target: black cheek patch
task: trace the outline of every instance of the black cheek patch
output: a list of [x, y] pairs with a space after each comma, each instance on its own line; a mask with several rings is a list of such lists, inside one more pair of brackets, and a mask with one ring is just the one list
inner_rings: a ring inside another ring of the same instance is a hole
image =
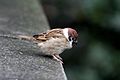
[[73, 47], [77, 45], [77, 39], [75, 38], [73, 38], [73, 42], [72, 43]]
[[70, 35], [68, 39], [69, 39], [70, 42], [71, 40], [71, 36]]

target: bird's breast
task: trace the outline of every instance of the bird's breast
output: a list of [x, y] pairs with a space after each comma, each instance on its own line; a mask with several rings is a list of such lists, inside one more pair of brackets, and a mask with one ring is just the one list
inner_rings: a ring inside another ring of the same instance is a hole
[[41, 51], [47, 54], [58, 54], [62, 53], [65, 49], [68, 49], [72, 47], [70, 45], [66, 38], [52, 38], [50, 39], [45, 42], [38, 43], [39, 48], [40, 46]]

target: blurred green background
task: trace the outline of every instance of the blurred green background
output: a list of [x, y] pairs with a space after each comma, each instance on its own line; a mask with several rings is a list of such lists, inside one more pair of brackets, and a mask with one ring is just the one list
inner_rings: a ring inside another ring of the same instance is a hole
[[67, 50], [60, 55], [63, 57], [65, 71], [68, 78], [68, 80], [120, 80], [120, 0], [42, 0], [42, 4], [44, 9], [44, 11], [48, 19], [49, 25], [50, 23], [51, 28], [63, 27], [71, 27], [77, 30], [79, 34], [79, 39], [77, 47], [74, 48], [70, 50]]

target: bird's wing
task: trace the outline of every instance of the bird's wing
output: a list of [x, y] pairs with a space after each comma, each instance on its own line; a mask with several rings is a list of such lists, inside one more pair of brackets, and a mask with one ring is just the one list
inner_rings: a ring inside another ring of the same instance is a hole
[[46, 35], [48, 33], [41, 33], [39, 34], [33, 35], [33, 39], [34, 38], [39, 41], [46, 41], [47, 40]]
[[46, 32], [35, 35], [33, 35], [34, 38], [39, 41], [45, 41], [50, 39], [51, 38], [56, 38], [63, 37], [63, 34], [62, 29], [54, 29], [50, 30]]

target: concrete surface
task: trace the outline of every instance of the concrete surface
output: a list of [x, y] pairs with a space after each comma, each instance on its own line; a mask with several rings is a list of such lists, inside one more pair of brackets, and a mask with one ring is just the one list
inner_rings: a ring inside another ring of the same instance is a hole
[[16, 39], [14, 37], [20, 34], [29, 35], [45, 31], [49, 29], [49, 25], [48, 24], [45, 16], [41, 7], [38, 3], [37, 0], [0, 0], [0, 80], [67, 80], [62, 64], [54, 60], [49, 57], [43, 55], [40, 51], [37, 45], [29, 41], [22, 40]]

